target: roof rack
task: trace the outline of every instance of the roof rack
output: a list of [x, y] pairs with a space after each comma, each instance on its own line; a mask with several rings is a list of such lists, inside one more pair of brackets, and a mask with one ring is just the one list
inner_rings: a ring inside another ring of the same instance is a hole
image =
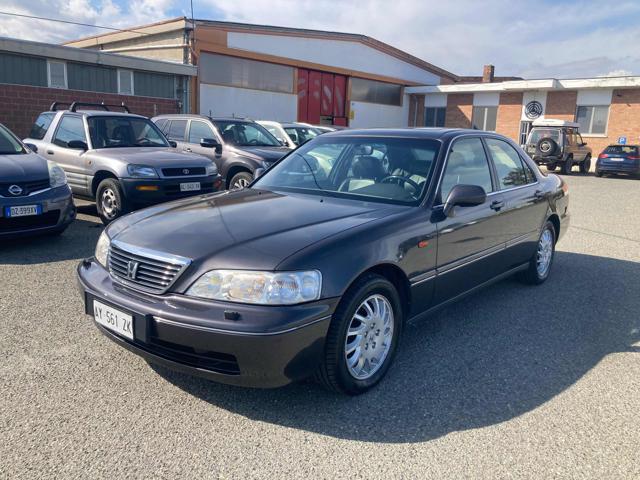
[[[126, 106], [123, 101], [120, 105], [116, 104], [107, 104], [104, 102], [98, 103], [76, 102], [71, 103], [68, 110], [72, 112], [76, 112], [79, 107], [95, 107], [104, 109], [106, 111], [110, 111], [108, 107], [115, 107], [124, 109], [126, 113], [131, 113], [130, 109]], [[70, 105], [65, 102], [56, 102], [58, 101], [52, 103], [50, 107], [50, 111], [57, 111], [59, 105]]]

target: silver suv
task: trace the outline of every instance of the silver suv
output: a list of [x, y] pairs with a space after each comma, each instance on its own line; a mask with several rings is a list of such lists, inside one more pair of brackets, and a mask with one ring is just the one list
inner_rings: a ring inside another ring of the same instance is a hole
[[176, 151], [156, 125], [145, 117], [131, 114], [126, 106], [119, 105], [126, 113], [109, 111], [110, 105], [73, 102], [69, 109], [59, 110], [57, 103], [52, 104], [50, 111], [41, 114], [33, 126], [29, 137], [23, 141], [44, 157], [54, 161], [64, 169], [74, 196], [95, 201], [99, 215], [105, 224], [134, 209], [188, 196], [217, 191], [222, 185], [215, 163], [203, 156]]

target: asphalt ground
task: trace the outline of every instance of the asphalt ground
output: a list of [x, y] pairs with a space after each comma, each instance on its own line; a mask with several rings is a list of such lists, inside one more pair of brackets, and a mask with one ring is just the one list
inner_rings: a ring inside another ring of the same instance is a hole
[[83, 205], [78, 219], [62, 237], [0, 245], [0, 478], [472, 478], [639, 478], [640, 419], [640, 180], [573, 175], [569, 177], [573, 225], [559, 244], [550, 279], [540, 287], [526, 287], [511, 279], [501, 282], [405, 330], [401, 351], [387, 377], [375, 390], [354, 399], [332, 394], [309, 382], [272, 390], [253, 390], [225, 386], [154, 367], [104, 338], [85, 315], [75, 284], [75, 269], [80, 259], [91, 255], [101, 228], [92, 206]]

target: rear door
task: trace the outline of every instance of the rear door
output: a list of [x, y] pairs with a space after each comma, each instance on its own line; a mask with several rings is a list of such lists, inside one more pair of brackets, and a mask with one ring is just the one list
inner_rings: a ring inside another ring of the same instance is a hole
[[220, 171], [222, 167], [222, 157], [221, 153], [217, 153], [215, 148], [204, 147], [200, 145], [202, 139], [216, 139], [220, 145], [222, 141], [218, 136], [208, 122], [201, 120], [191, 120], [189, 123], [189, 127], [187, 137], [187, 142], [185, 145], [184, 151], [200, 154], [210, 159], [215, 163]]
[[488, 193], [485, 204], [472, 207], [455, 207], [453, 216], [438, 219], [438, 231], [437, 274], [435, 292], [435, 304], [441, 303], [467, 291], [501, 273], [505, 268], [502, 257], [505, 243], [507, 226], [502, 210], [504, 203], [503, 195], [495, 190], [495, 182], [484, 145], [480, 137], [463, 137], [454, 141], [449, 151], [439, 189], [439, 203], [444, 203], [449, 192], [457, 184], [479, 185]]
[[47, 145], [44, 149], [39, 149], [38, 153], [43, 154], [49, 159], [58, 163], [65, 171], [69, 185], [75, 194], [86, 195], [90, 194], [89, 187], [89, 179], [90, 177], [89, 166], [85, 151], [68, 148], [68, 142], [74, 140], [78, 140], [88, 144], [84, 121], [81, 115], [69, 113], [62, 116], [56, 126], [53, 134], [51, 143]]
[[535, 248], [542, 223], [547, 212], [548, 202], [535, 174], [513, 146], [506, 141], [496, 138], [485, 138], [485, 142], [495, 174], [498, 191], [502, 194], [504, 202], [502, 213], [507, 236], [506, 241], [506, 260], [511, 268], [527, 261], [531, 256]]

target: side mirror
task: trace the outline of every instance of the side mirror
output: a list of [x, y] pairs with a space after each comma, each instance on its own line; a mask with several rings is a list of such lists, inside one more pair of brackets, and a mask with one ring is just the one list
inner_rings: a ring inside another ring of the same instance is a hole
[[293, 133], [290, 133], [289, 136], [291, 140], [294, 144], [298, 144], [298, 138], [297, 134]]
[[32, 152], [37, 153], [38, 151], [38, 150], [37, 146], [31, 143], [25, 143], [25, 144]]
[[587, 145], [587, 144], [588, 143], [584, 142], [579, 145], [582, 147], [583, 147]]
[[448, 195], [444, 204], [443, 213], [448, 217], [453, 216], [454, 206], [467, 207], [476, 206], [485, 203], [486, 199], [486, 193], [482, 187], [475, 185], [458, 184], [453, 187]]
[[260, 168], [256, 168], [254, 172], [254, 179], [256, 179], [263, 175], [266, 170], [264, 169], [266, 168], [258, 167]]
[[219, 146], [220, 145], [218, 141], [216, 139], [212, 138], [202, 138], [200, 141], [200, 146], [204, 147], [205, 148], [215, 148]]
[[168, 140], [169, 145], [173, 148], [177, 148], [177, 142], [176, 142], [172, 140]]
[[72, 140], [67, 143], [67, 147], [71, 149], [81, 150], [85, 151], [89, 148], [86, 142], [79, 140]]

